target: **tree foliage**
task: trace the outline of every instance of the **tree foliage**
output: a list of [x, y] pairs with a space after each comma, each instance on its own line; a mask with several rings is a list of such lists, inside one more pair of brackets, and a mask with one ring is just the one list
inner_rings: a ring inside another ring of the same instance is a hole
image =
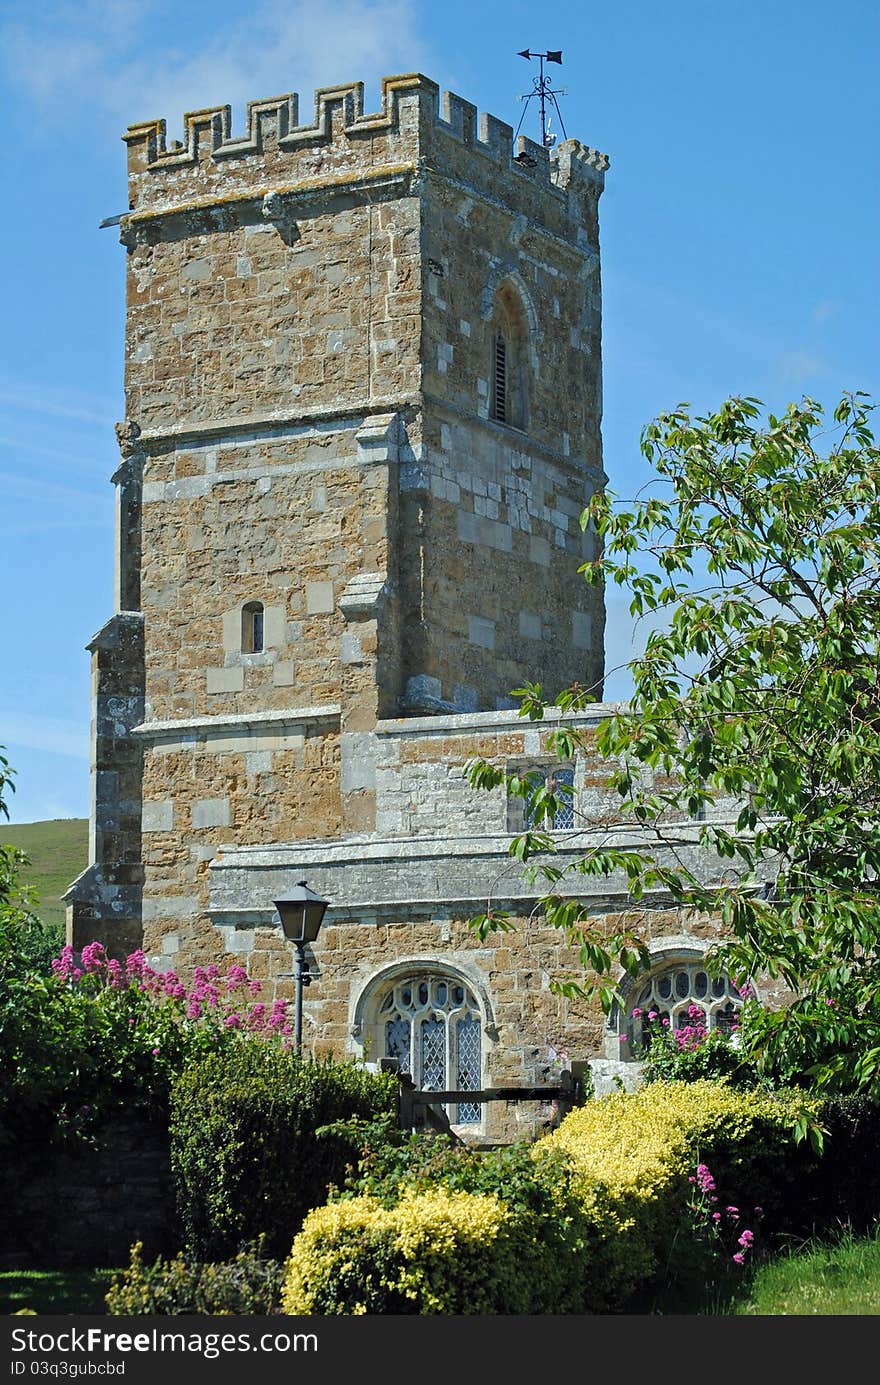
[[[552, 793], [536, 806], [534, 826], [511, 843], [511, 854], [528, 863], [546, 888], [539, 907], [580, 947], [582, 961], [598, 979], [568, 985], [578, 991], [598, 991], [607, 1010], [616, 998], [616, 967], [635, 973], [646, 960], [639, 925], [650, 898], [720, 919], [726, 940], [713, 957], [734, 976], [778, 978], [797, 998], [775, 1012], [750, 1004], [742, 1040], [765, 1068], [822, 1085], [880, 1090], [880, 703], [880, 453], [870, 427], [871, 404], [863, 394], [844, 395], [829, 421], [809, 397], [763, 420], [761, 400], [732, 397], [711, 415], [692, 417], [686, 405], [660, 416], [642, 431], [641, 450], [654, 469], [653, 482], [636, 502], [623, 505], [609, 492], [596, 495], [581, 519], [601, 537], [602, 553], [580, 570], [589, 583], [618, 585], [629, 591], [631, 612], [650, 626], [643, 654], [631, 663], [633, 697], [602, 722], [593, 752], [608, 759], [623, 818], [639, 825], [639, 849], [610, 848], [591, 839], [565, 868], [554, 857], [560, 837], [541, 828], [552, 819]], [[591, 919], [571, 875], [605, 876], [622, 871], [634, 912], [632, 929], [604, 934]], [[556, 753], [567, 760], [584, 740], [576, 725], [563, 726], [549, 738]], [[476, 760], [467, 767], [471, 783], [488, 788], [503, 781], [503, 768]], [[542, 717], [545, 700], [539, 684], [518, 689], [524, 716]], [[556, 699], [565, 713], [591, 702], [593, 691], [573, 687]], [[490, 908], [475, 924], [483, 934], [511, 922]]]
[[[22, 880], [22, 871], [29, 864], [27, 855], [16, 847], [0, 842], [0, 982], [29, 969], [47, 969], [56, 941], [54, 932], [42, 924], [35, 911], [38, 903], [36, 892]], [[0, 822], [9, 817], [8, 795], [15, 791], [14, 772], [0, 745]]]

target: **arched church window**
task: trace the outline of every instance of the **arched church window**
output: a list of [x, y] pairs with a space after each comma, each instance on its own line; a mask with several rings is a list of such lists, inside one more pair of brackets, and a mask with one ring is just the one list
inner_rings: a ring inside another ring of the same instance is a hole
[[743, 996], [732, 980], [724, 973], [712, 976], [702, 959], [666, 964], [637, 982], [630, 990], [625, 1011], [620, 1018], [619, 1032], [627, 1041], [620, 1056], [641, 1056], [652, 1032], [662, 1028], [673, 1031], [701, 1027], [709, 1031], [717, 1030], [728, 1035], [737, 1031]]
[[492, 347], [490, 416], [496, 421], [521, 430], [527, 428], [528, 418], [527, 362], [528, 352], [528, 326], [525, 309], [512, 283], [504, 282], [496, 292], [490, 326]]
[[[397, 979], [381, 994], [376, 1007], [376, 1028], [380, 1055], [398, 1060], [401, 1071], [409, 1072], [419, 1090], [478, 1090], [481, 1084], [482, 1056], [482, 1025], [480, 1009], [474, 994], [461, 978], [440, 971], [418, 970]], [[481, 1117], [479, 1104], [463, 1101], [446, 1107], [452, 1124], [479, 1124]]]
[[242, 652], [247, 653], [261, 653], [264, 648], [264, 605], [256, 600], [245, 604], [242, 609]]

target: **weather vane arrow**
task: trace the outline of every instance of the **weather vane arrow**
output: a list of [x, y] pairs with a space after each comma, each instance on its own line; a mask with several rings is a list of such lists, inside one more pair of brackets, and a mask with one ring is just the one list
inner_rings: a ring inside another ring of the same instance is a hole
[[519, 50], [518, 55], [527, 60], [539, 59], [539, 75], [533, 79], [533, 90], [518, 97], [525, 105], [515, 134], [518, 135], [523, 123], [529, 102], [534, 97], [538, 97], [540, 110], [541, 132], [541, 144], [548, 149], [555, 143], [556, 136], [550, 133], [547, 112], [547, 103], [551, 102], [556, 111], [563, 137], [567, 137], [557, 97], [567, 95], [566, 89], [553, 89], [551, 79], [544, 74], [544, 62], [562, 64], [562, 50], [551, 50], [541, 53], [527, 50]]

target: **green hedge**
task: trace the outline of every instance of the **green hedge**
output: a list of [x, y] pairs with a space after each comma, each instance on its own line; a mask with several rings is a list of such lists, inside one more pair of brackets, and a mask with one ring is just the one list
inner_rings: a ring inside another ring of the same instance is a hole
[[280, 1299], [282, 1284], [282, 1263], [264, 1256], [262, 1245], [258, 1242], [241, 1250], [231, 1261], [223, 1263], [204, 1263], [183, 1252], [169, 1259], [158, 1258], [153, 1264], [144, 1264], [142, 1243], [133, 1245], [129, 1267], [116, 1276], [105, 1298], [107, 1314], [126, 1316], [157, 1315], [223, 1315], [228, 1314], [264, 1316], [280, 1312]]
[[[713, 1166], [720, 1196], [756, 1204], [753, 1188], [784, 1180], [786, 1158], [802, 1159], [792, 1134], [797, 1097], [733, 1089], [721, 1083], [660, 1083], [586, 1103], [528, 1152], [532, 1175], [524, 1173], [521, 1153], [513, 1156], [507, 1197], [502, 1154], [414, 1155], [409, 1172], [399, 1155], [389, 1159], [384, 1178], [373, 1169], [356, 1191], [308, 1214], [285, 1268], [284, 1310], [293, 1314], [422, 1313], [554, 1313], [623, 1311], [636, 1293], [676, 1270], [676, 1257], [688, 1258], [695, 1246], [686, 1233], [686, 1207], [698, 1161]], [[424, 1175], [432, 1168], [433, 1188]]]
[[259, 1044], [246, 1044], [187, 1066], [172, 1085], [170, 1121], [171, 1155], [179, 1218], [187, 1247], [201, 1261], [225, 1261], [256, 1237], [264, 1236], [267, 1256], [283, 1256], [307, 1211], [325, 1201], [330, 1185], [341, 1183], [356, 1158], [355, 1145], [341, 1130], [317, 1134], [321, 1127], [352, 1117], [370, 1119], [394, 1108], [397, 1081], [390, 1074], [372, 1074], [352, 1063], [302, 1058], [295, 1052]]

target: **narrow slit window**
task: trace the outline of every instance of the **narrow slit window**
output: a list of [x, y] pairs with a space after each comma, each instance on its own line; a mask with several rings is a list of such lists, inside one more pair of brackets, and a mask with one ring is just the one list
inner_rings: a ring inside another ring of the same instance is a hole
[[262, 653], [264, 648], [264, 609], [261, 602], [249, 602], [242, 609], [242, 650], [246, 653]]

